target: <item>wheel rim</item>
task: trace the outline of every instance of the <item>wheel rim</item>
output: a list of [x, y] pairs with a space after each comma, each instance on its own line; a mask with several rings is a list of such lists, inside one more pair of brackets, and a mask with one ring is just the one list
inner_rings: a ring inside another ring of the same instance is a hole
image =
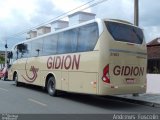
[[55, 84], [54, 80], [50, 80], [49, 85], [49, 90], [52, 94], [53, 93], [55, 92]]

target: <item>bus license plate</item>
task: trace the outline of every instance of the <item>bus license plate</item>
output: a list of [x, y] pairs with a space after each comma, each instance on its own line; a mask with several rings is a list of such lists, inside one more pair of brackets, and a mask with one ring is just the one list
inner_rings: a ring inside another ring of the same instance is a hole
[[127, 84], [134, 84], [135, 82], [135, 80], [133, 79], [126, 79]]

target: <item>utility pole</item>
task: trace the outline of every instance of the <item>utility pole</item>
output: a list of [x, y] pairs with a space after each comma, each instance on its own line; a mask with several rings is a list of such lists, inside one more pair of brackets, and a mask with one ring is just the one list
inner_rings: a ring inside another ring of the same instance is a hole
[[[139, 26], [139, 0], [134, 0], [134, 25]], [[134, 93], [133, 96], [136, 97], [140, 95], [138, 93]]]
[[8, 49], [7, 43], [7, 39], [5, 37], [5, 66], [7, 66], [7, 47]]
[[134, 24], [137, 26], [139, 26], [139, 0], [134, 0]]

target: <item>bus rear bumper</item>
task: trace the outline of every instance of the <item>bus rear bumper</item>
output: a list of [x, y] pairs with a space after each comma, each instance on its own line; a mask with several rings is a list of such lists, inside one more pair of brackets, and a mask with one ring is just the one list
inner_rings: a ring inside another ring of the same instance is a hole
[[138, 93], [139, 94], [146, 93], [146, 85], [134, 85], [120, 86], [116, 86], [111, 85], [104, 87], [101, 91], [100, 89], [98, 95], [116, 95], [131, 94]]

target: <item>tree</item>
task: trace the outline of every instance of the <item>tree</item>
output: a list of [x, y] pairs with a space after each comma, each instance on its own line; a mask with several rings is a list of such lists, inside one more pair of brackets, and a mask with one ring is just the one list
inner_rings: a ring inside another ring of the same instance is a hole
[[5, 58], [4, 57], [0, 55], [0, 64], [4, 64], [5, 62]]

